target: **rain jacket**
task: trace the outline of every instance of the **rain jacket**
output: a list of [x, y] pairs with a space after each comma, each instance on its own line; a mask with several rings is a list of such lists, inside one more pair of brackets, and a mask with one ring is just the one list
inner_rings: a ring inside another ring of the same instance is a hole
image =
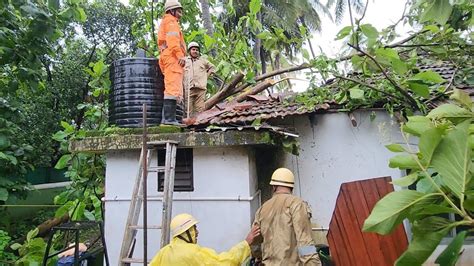
[[172, 239], [170, 244], [161, 249], [153, 259], [149, 265], [152, 266], [189, 266], [200, 265], [207, 266], [205, 265], [240, 266], [250, 255], [250, 248], [247, 242], [243, 241], [234, 246], [228, 251], [218, 254], [213, 249], [202, 247], [196, 244], [188, 243], [177, 237]]
[[183, 97], [183, 88], [182, 83], [184, 70], [178, 63], [178, 59], [184, 57], [186, 53], [184, 38], [180, 27], [178, 19], [170, 14], [165, 14], [159, 28], [157, 42], [160, 52], [159, 65], [161, 70], [164, 75], [165, 90], [164, 92], [165, 96], [173, 96], [179, 98]]
[[291, 194], [281, 193], [277, 193], [261, 207], [257, 210], [254, 223], [260, 226], [262, 238], [256, 243], [261, 242], [261, 250], [257, 247], [253, 247], [255, 251], [254, 256], [261, 257], [263, 264], [267, 266], [282, 265], [322, 265], [316, 251], [315, 244], [311, 236], [311, 224], [310, 222], [311, 212], [308, 204], [299, 198]]

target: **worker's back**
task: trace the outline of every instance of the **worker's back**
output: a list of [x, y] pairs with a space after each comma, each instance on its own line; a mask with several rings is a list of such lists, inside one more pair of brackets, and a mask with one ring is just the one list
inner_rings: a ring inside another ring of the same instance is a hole
[[277, 193], [269, 200], [257, 211], [255, 221], [260, 227], [263, 240], [261, 248], [262, 254], [262, 262], [266, 265], [303, 265], [303, 261], [307, 265], [319, 265], [319, 258], [315, 258], [317, 255], [299, 257], [298, 251], [298, 247], [315, 246], [311, 236], [310, 209], [306, 202], [291, 194], [281, 193]]
[[209, 265], [234, 266], [240, 265], [250, 254], [250, 248], [246, 241], [240, 242], [228, 251], [217, 254], [213, 249], [202, 247], [196, 244], [188, 243], [178, 237], [172, 239], [171, 243], [160, 250], [158, 254], [153, 259], [149, 265], [152, 266], [190, 266], [201, 265], [205, 266]]

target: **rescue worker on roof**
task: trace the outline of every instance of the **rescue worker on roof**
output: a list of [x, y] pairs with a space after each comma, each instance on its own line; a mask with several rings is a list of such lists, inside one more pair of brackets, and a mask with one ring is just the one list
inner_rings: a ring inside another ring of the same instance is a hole
[[180, 18], [182, 17], [183, 11], [181, 4], [175, 0], [167, 0], [164, 7], [165, 14], [161, 22], [158, 32], [157, 44], [160, 51], [159, 65], [164, 77], [165, 91], [164, 89], [163, 115], [162, 124], [176, 125], [180, 125], [176, 118], [176, 107], [177, 101], [182, 101], [183, 95], [183, 89], [182, 85], [183, 75], [183, 68], [185, 65], [185, 59], [186, 47], [181, 29], [179, 23]]
[[203, 247], [197, 245], [198, 230], [196, 225], [198, 222], [194, 217], [189, 214], [184, 213], [178, 215], [173, 218], [170, 225], [172, 237], [171, 243], [162, 248], [153, 259], [149, 265], [152, 266], [169, 266], [192, 265], [202, 265], [239, 266], [250, 256], [250, 246], [253, 242], [256, 236], [260, 234], [259, 228], [254, 225], [245, 240], [239, 243], [227, 251], [219, 254], [212, 249]]
[[185, 104], [188, 118], [194, 116], [198, 113], [204, 111], [205, 107], [205, 100], [207, 85], [207, 80], [210, 75], [215, 73], [215, 67], [206, 59], [200, 56], [200, 48], [198, 42], [190, 42], [188, 46], [188, 51], [189, 55], [187, 56], [184, 71], [184, 77], [183, 84], [184, 82]]
[[253, 246], [254, 256], [266, 266], [283, 265], [291, 265], [295, 266], [304, 265], [321, 265], [314, 242], [311, 236], [312, 229], [310, 220], [311, 216], [310, 208], [306, 202], [292, 194], [294, 183], [294, 175], [289, 169], [283, 168], [278, 168], [272, 175], [270, 185], [272, 185], [273, 195], [271, 199], [267, 201], [257, 210], [254, 223], [260, 227], [262, 237], [256, 240], [256, 244], [261, 243], [261, 246]]

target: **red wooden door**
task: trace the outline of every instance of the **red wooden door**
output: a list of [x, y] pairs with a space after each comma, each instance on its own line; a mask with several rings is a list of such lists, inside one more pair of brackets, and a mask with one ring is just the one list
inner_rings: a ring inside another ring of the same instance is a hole
[[350, 182], [342, 184], [337, 199], [336, 204], [329, 227], [329, 231], [327, 236], [332, 259], [337, 266], [370, 265], [378, 266], [389, 265], [393, 265], [396, 260], [406, 249], [408, 245], [408, 240], [403, 225], [398, 226], [390, 235], [383, 236], [373, 233], [366, 233], [361, 230], [365, 220], [369, 216], [370, 212], [378, 200], [393, 190], [390, 177], [382, 177], [372, 179]]

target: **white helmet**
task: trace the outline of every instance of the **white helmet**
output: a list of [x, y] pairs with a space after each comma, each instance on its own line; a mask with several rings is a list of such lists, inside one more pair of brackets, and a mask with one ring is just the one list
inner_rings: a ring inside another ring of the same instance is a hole
[[165, 12], [178, 8], [182, 8], [182, 5], [176, 0], [168, 0], [166, 1], [164, 6]]
[[189, 43], [187, 48], [188, 50], [188, 51], [193, 47], [198, 47], [196, 48], [200, 49], [200, 47], [198, 43], [193, 41], [194, 42], [191, 42]]

